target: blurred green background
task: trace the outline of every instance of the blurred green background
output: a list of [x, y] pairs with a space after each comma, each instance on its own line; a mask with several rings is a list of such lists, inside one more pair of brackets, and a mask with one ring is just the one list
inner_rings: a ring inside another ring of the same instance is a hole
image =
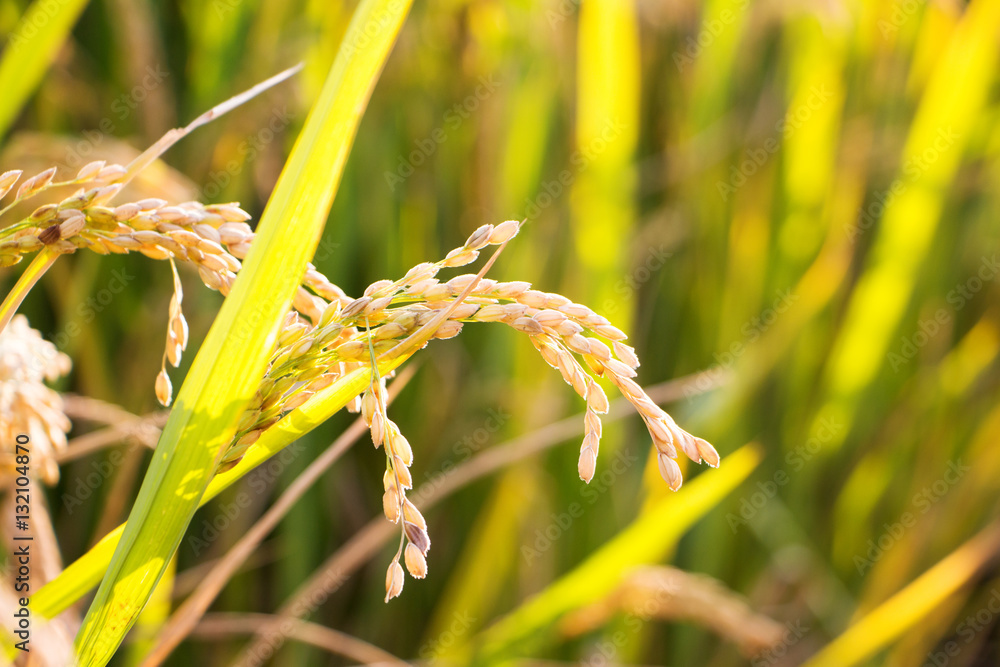
[[[473, 482], [426, 513], [433, 542], [427, 580], [408, 582], [401, 599], [382, 604], [384, 568], [396, 546], [386, 544], [308, 617], [410, 660], [479, 647], [485, 663], [516, 656], [553, 664], [798, 665], [850, 628], [852, 633], [821, 656], [827, 665], [986, 665], [999, 660], [995, 517], [1000, 488], [998, 221], [1000, 2], [651, 0], [444, 1], [415, 4], [366, 112], [315, 265], [351, 295], [459, 245], [479, 224], [528, 219], [490, 276], [525, 281], [589, 305], [628, 332], [643, 362], [638, 379], [646, 386], [703, 371], [667, 408], [683, 427], [711, 441], [724, 456], [756, 443], [719, 471], [686, 468], [690, 488], [671, 498], [647, 461], [648, 435], [635, 416], [607, 424], [596, 480], [586, 488], [576, 475], [577, 437]], [[305, 73], [186, 138], [140, 186], [149, 196], [238, 202], [258, 217], [350, 19], [353, 3], [325, 2], [95, 0], [87, 5], [52, 66], [4, 138], [3, 168], [75, 168], [98, 157], [122, 160], [219, 101], [303, 59]], [[417, 355], [418, 373], [389, 410], [415, 448], [414, 478], [432, 483], [453, 466], [584, 408], [519, 335], [485, 324]], [[60, 389], [112, 402], [140, 415], [151, 411], [172, 282], [168, 266], [142, 258], [79, 253], [56, 265], [21, 310], [72, 357], [75, 371]], [[213, 606], [213, 612], [273, 612], [337, 550], [380, 514], [382, 458], [363, 438], [286, 517]], [[613, 610], [596, 624], [566, 623], [581, 608], [607, 603], [626, 564], [661, 563], [713, 577], [788, 629], [777, 648], [752, 658], [697, 619], [641, 619]], [[308, 436], [300, 453], [200, 511], [179, 552], [177, 595], [197, 584], [201, 565], [224, 554], [313, 456], [351, 422], [345, 413]], [[126, 515], [150, 455], [128, 447], [125, 462], [72, 513], [64, 502], [108, 452], [68, 464], [48, 499], [65, 560], [71, 561]], [[167, 664], [227, 665], [247, 643], [244, 636], [212, 636], [185, 641]], [[185, 307], [197, 347], [222, 299], [187, 273]], [[348, 664], [290, 640], [272, 658], [275, 665]], [[629, 536], [628, 548], [575, 569], [642, 515], [657, 519]], [[242, 491], [255, 499], [212, 540], [207, 528]], [[134, 278], [94, 314], [81, 307], [123, 273]], [[11, 34], [27, 3], [0, 1], [0, 33]], [[80, 336], [59, 338], [71, 321], [82, 327]]]

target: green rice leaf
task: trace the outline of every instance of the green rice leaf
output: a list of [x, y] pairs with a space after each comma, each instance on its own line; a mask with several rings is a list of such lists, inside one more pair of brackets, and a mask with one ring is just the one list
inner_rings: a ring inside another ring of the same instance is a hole
[[58, 2], [47, 0], [35, 0], [27, 10], [12, 33], [8, 37], [0, 63], [0, 90], [5, 91], [0, 98], [0, 137], [6, 133], [28, 99], [38, 86], [86, 5], [88, 0], [66, 0]]

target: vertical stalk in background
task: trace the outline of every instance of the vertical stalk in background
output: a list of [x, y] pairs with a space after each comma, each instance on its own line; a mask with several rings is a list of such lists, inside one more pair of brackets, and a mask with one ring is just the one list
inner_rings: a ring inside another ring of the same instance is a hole
[[[841, 119], [846, 90], [845, 67], [851, 47], [851, 19], [821, 13], [817, 15], [803, 15], [789, 22], [785, 46], [788, 50], [789, 76], [786, 111], [776, 141], [782, 145], [784, 163], [782, 167], [784, 212], [777, 229], [776, 249], [779, 260], [773, 270], [772, 285], [779, 289], [787, 287], [800, 278], [813, 260], [827, 234], [836, 198], [834, 181], [841, 144]], [[838, 11], [853, 12], [846, 2]]]
[[[574, 164], [570, 167], [577, 175], [571, 191], [572, 232], [574, 236], [577, 262], [569, 271], [576, 297], [594, 305], [596, 311], [632, 331], [641, 331], [633, 323], [638, 292], [633, 281], [635, 264], [646, 261], [652, 248], [634, 246], [638, 172], [635, 161], [641, 118], [641, 57], [637, 3], [632, 0], [582, 0], [580, 7], [577, 30], [576, 115]], [[620, 431], [604, 433], [597, 467], [603, 468], [611, 462], [624, 441]], [[636, 643], [621, 647], [620, 661], [631, 662]]]
[[877, 229], [866, 231], [877, 235], [864, 273], [859, 279], [826, 369], [826, 401], [814, 420], [813, 432], [826, 420], [838, 420], [846, 425], [828, 445], [837, 448], [851, 430], [859, 400], [883, 367], [891, 336], [901, 321], [918, 282], [918, 272], [929, 251], [944, 205], [946, 195], [982, 110], [995, 77], [998, 46], [996, 35], [1000, 25], [1000, 3], [996, 0], [973, 0], [938, 62], [921, 101], [900, 160], [902, 165], [922, 165], [921, 170], [906, 166], [900, 180], [905, 186], [900, 194], [888, 201]]
[[230, 62], [239, 62], [258, 48], [247, 39], [246, 30], [252, 16], [260, 10], [261, 0], [241, 0], [237, 1], [217, 0], [218, 1], [184, 3], [187, 36], [190, 40], [190, 60], [188, 70], [195, 108], [200, 109], [210, 106], [216, 90], [224, 89], [231, 74], [227, 69]]
[[[577, 30], [576, 113], [576, 148], [570, 169], [576, 174], [571, 193], [572, 231], [574, 235], [577, 261], [569, 271], [575, 297], [594, 305], [595, 311], [632, 330], [637, 292], [632, 281], [634, 260], [645, 261], [650, 250], [645, 247], [633, 253], [632, 241], [635, 235], [637, 170], [634, 162], [640, 123], [640, 66], [639, 27], [635, 3], [629, 0], [584, 0], [580, 7]], [[610, 460], [621, 443], [621, 438], [609, 433], [603, 437], [598, 464]]]
[[[740, 45], [753, 37], [751, 17], [755, 3], [744, 0], [704, 0], [700, 5], [700, 18], [695, 32], [677, 40], [669, 56], [671, 66], [675, 67], [683, 102], [678, 104], [677, 119], [667, 117], [664, 129], [670, 142], [664, 149], [674, 158], [667, 174], [667, 192], [675, 192], [678, 202], [691, 205], [693, 218], [682, 229], [690, 249], [677, 259], [677, 268], [692, 293], [688, 298], [694, 303], [712, 303], [725, 291], [726, 261], [733, 256], [726, 252], [733, 231], [730, 221], [740, 203], [720, 192], [720, 184], [729, 184], [733, 178], [733, 162], [740, 163], [739, 157], [732, 154], [741, 143], [742, 130], [737, 125], [741, 68]], [[701, 320], [687, 323], [687, 327], [701, 327], [705, 332], [726, 328], [732, 311], [717, 312], [712, 309], [694, 309], [693, 316]], [[709, 348], [701, 350], [708, 359], [717, 350], [711, 337], [703, 336]], [[746, 274], [752, 274], [752, 267], [742, 267]], [[744, 305], [753, 310], [757, 303]]]
[[572, 185], [573, 232], [580, 264], [575, 281], [579, 298], [594, 304], [597, 311], [624, 325], [629, 325], [633, 312], [632, 297], [625, 298], [613, 289], [629, 266], [629, 243], [634, 229], [636, 172], [633, 162], [638, 138], [640, 91], [639, 29], [633, 3], [626, 0], [584, 0], [580, 6], [577, 46], [577, 84], [576, 151], [568, 170], [575, 178]]
[[35, 0], [26, 11], [12, 33], [7, 38], [0, 64], [0, 90], [4, 91], [0, 99], [0, 137], [4, 136], [24, 105], [40, 83], [46, 71], [55, 58], [87, 3], [87, 0], [62, 0], [58, 3], [47, 0]]

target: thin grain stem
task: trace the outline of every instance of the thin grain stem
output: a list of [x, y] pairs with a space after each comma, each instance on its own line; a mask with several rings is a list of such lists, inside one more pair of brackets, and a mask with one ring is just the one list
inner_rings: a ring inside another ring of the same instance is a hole
[[0, 334], [4, 330], [31, 289], [52, 265], [60, 255], [47, 247], [42, 249], [25, 271], [24, 271], [11, 291], [0, 305]]
[[[289, 631], [290, 638], [345, 657], [367, 666], [380, 665], [395, 667], [407, 667], [407, 663], [380, 648], [355, 637], [318, 624], [298, 620]], [[269, 614], [237, 613], [213, 613], [203, 617], [192, 633], [193, 636], [208, 638], [238, 634], [253, 633], [277, 619]]]

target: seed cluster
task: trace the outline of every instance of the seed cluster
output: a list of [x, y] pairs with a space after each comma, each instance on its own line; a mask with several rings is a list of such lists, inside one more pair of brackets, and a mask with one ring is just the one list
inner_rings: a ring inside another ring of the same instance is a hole
[[[49, 169], [24, 181], [18, 189], [13, 201], [0, 211], [0, 215], [37, 194], [53, 188], [71, 185], [82, 186], [72, 195], [56, 204], [46, 204], [37, 208], [25, 219], [0, 231], [0, 267], [19, 263], [25, 254], [47, 247], [63, 254], [85, 249], [105, 255], [138, 252], [153, 259], [185, 262], [196, 267], [203, 282], [212, 289], [228, 294], [254, 237], [252, 229], [246, 222], [251, 217], [235, 203], [207, 205], [192, 201], [170, 206], [165, 200], [154, 198], [113, 206], [111, 202], [121, 189], [127, 168], [98, 161], [84, 166], [72, 181], [54, 182], [55, 168]], [[176, 368], [187, 341], [187, 325], [181, 310], [181, 289], [175, 272], [175, 294], [171, 302], [165, 358]], [[346, 298], [310, 264], [303, 283], [328, 298]], [[295, 308], [315, 320], [321, 315], [326, 302], [299, 288], [295, 298]], [[157, 399], [165, 406], [170, 404], [172, 388], [164, 363], [155, 385]], [[9, 193], [22, 175], [19, 170], [0, 174], [0, 200]]]
[[[538, 291], [523, 281], [501, 282], [470, 274], [439, 280], [440, 270], [470, 265], [485, 247], [503, 245], [519, 232], [519, 223], [510, 221], [497, 225], [483, 225], [441, 261], [416, 265], [397, 281], [381, 280], [369, 286], [361, 297], [352, 299], [309, 264], [283, 324], [262, 382], [239, 421], [236, 435], [220, 460], [218, 472], [235, 466], [266, 430], [341, 377], [361, 367], [377, 368], [375, 360], [446, 311], [448, 316], [436, 324], [432, 338], [445, 339], [458, 335], [467, 322], [498, 322], [526, 335], [542, 357], [586, 403], [585, 430], [578, 466], [579, 477], [589, 483], [594, 476], [602, 431], [600, 415], [608, 412], [609, 400], [596, 378], [604, 378], [617, 388], [642, 416], [656, 449], [660, 474], [674, 491], [682, 485], [677, 448], [692, 460], [718, 466], [719, 456], [710, 444], [685, 432], [635, 382], [639, 361], [625, 334], [596, 312], [559, 294]], [[36, 209], [26, 220], [0, 231], [0, 266], [18, 262], [24, 254], [45, 245], [64, 253], [84, 248], [103, 254], [137, 251], [151, 258], [171, 261], [174, 283], [163, 363], [154, 387], [158, 400], [168, 406], [172, 391], [165, 364], [178, 365], [188, 340], [188, 327], [181, 309], [183, 294], [175, 262], [195, 265], [204, 284], [227, 295], [255, 236], [238, 204], [205, 205], [195, 202], [173, 205], [156, 198], [111, 207], [110, 201], [120, 191], [125, 168], [98, 162], [84, 167], [71, 183], [85, 185], [65, 201]], [[400, 547], [387, 572], [387, 600], [399, 594], [403, 585], [402, 558], [412, 577], [425, 577], [430, 543], [425, 520], [405, 495], [412, 485], [409, 469], [413, 459], [412, 447], [386, 412], [385, 378], [376, 377], [369, 388], [348, 407], [363, 414], [376, 448], [385, 446], [386, 464], [383, 504], [386, 518], [402, 525]], [[57, 184], [53, 184], [54, 169], [22, 182], [14, 204]], [[19, 178], [20, 171], [0, 175], [0, 198], [11, 190]]]
[[[448, 318], [436, 330], [433, 338], [452, 338], [469, 322], [499, 322], [527, 335], [540, 354], [586, 402], [585, 431], [578, 468], [581, 479], [588, 482], [594, 477], [602, 428], [600, 416], [609, 410], [608, 397], [594, 376], [606, 378], [633, 404], [644, 421], [656, 448], [660, 473], [674, 491], [683, 483], [677, 459], [677, 447], [692, 460], [718, 466], [719, 456], [710, 444], [683, 431], [634, 381], [639, 362], [624, 333], [590, 309], [561, 295], [534, 290], [525, 281], [500, 282], [483, 277], [459, 305], [454, 303], [477, 278], [474, 274], [459, 275], [443, 282], [437, 276], [442, 269], [464, 266], [474, 261], [485, 246], [503, 244], [518, 232], [518, 223], [511, 221], [497, 226], [485, 225], [474, 232], [462, 247], [454, 249], [440, 262], [419, 264], [397, 281], [381, 280], [369, 286], [363, 296], [352, 300], [342, 296], [329, 302], [312, 326], [294, 312], [289, 314], [259, 392], [242, 418], [236, 443], [224, 457], [223, 468], [235, 464], [266, 429], [342, 375], [366, 364], [374, 367], [373, 358], [389, 351], [443, 310], [452, 309]], [[425, 577], [430, 544], [425, 520], [405, 495], [412, 486], [409, 470], [413, 457], [412, 447], [386, 412], [385, 378], [376, 379], [360, 398], [360, 411], [370, 428], [375, 447], [384, 446], [387, 462], [384, 483], [383, 509], [388, 520], [402, 523], [400, 546], [386, 573], [387, 600], [401, 593], [404, 579], [401, 557], [412, 577]]]

